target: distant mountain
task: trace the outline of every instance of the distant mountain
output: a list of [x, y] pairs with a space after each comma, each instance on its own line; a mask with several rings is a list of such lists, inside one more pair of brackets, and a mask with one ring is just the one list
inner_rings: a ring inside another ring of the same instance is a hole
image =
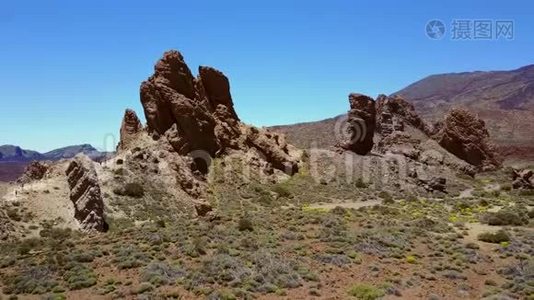
[[21, 147], [12, 145], [4, 145], [0, 146], [0, 162], [27, 162], [35, 160], [57, 160], [71, 158], [80, 153], [83, 153], [95, 160], [101, 159], [108, 153], [100, 152], [92, 146], [88, 144], [84, 144], [82, 145], [69, 146], [50, 151], [43, 154], [36, 151], [23, 149]]
[[45, 159], [41, 153], [35, 151], [23, 149], [17, 146], [9, 145], [2, 145], [0, 148], [0, 161], [18, 162], [25, 161], [40, 160]]
[[471, 72], [442, 74], [429, 76], [408, 86], [394, 94], [400, 95], [412, 102], [423, 118], [430, 120], [438, 120], [453, 106], [463, 106], [476, 113], [487, 122], [493, 140], [499, 145], [530, 145], [534, 143], [534, 131], [532, 127], [534, 120], [534, 64], [514, 70], [508, 71]]
[[[534, 150], [534, 131], [531, 126], [534, 122], [534, 64], [510, 71], [472, 72], [442, 74], [429, 76], [408, 86], [394, 94], [400, 95], [414, 105], [424, 120], [429, 122], [441, 120], [450, 108], [454, 106], [463, 106], [476, 113], [486, 122], [492, 139], [504, 155], [523, 157], [531, 154]], [[286, 134], [289, 142], [299, 147], [307, 148], [314, 144], [321, 148], [332, 146], [336, 143], [336, 122], [341, 116], [318, 121], [288, 125], [274, 126], [270, 129]]]
[[344, 115], [340, 115], [335, 117], [319, 121], [276, 126], [269, 127], [271, 130], [285, 134], [289, 143], [304, 149], [317, 147], [318, 148], [325, 149], [335, 145], [337, 143], [336, 128], [336, 122], [341, 121]]
[[110, 153], [104, 152], [100, 152], [87, 143], [82, 145], [75, 145], [57, 149], [43, 154], [36, 151], [22, 149], [21, 147], [12, 145], [6, 145], [0, 146], [0, 181], [13, 181], [20, 177], [24, 171], [25, 167], [32, 161], [36, 160], [47, 161], [54, 161], [71, 158], [80, 153], [83, 153], [92, 159], [96, 161], [100, 160], [106, 157]]
[[83, 153], [89, 157], [93, 159], [98, 159], [105, 155], [105, 153], [99, 151], [92, 146], [88, 144], [79, 145], [69, 146], [53, 150], [49, 152], [42, 154], [46, 160], [58, 160], [67, 158], [71, 158], [80, 153]]

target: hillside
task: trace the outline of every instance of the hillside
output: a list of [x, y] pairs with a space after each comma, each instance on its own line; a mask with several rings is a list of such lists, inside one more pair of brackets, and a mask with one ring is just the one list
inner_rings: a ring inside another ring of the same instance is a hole
[[0, 161], [17, 162], [24, 161], [39, 160], [44, 158], [42, 154], [35, 151], [22, 149], [21, 147], [10, 145], [2, 145], [0, 148]]
[[[0, 184], [0, 299], [417, 299], [530, 299], [533, 294], [534, 247], [534, 173], [531, 169], [513, 170], [503, 169], [490, 144], [484, 122], [466, 109], [454, 109], [446, 115], [439, 129], [431, 128], [416, 114], [414, 106], [401, 97], [380, 95], [377, 99], [358, 93], [349, 94], [347, 116], [278, 129], [294, 129], [290, 139], [298, 139], [304, 149], [297, 149], [276, 132], [242, 123], [234, 107], [229, 79], [219, 70], [201, 65], [196, 78], [180, 52], [171, 49], [155, 65], [153, 74], [140, 85], [140, 98], [147, 125], [143, 126], [135, 110], [126, 109], [120, 128], [120, 140], [115, 154], [98, 164], [83, 154], [70, 159], [32, 163], [18, 183]], [[89, 145], [45, 154], [58, 158], [79, 151], [93, 151]], [[327, 146], [331, 151], [310, 148]]]
[[12, 145], [4, 145], [0, 146], [0, 182], [14, 181], [22, 174], [26, 166], [32, 161], [54, 161], [71, 158], [80, 153], [82, 153], [95, 160], [100, 160], [108, 154], [104, 152], [100, 152], [92, 146], [87, 144], [77, 145], [69, 146], [57, 149], [44, 153], [40, 153], [36, 151], [23, 149], [21, 147]]
[[[510, 71], [473, 72], [442, 74], [429, 76], [393, 94], [399, 95], [411, 102], [423, 119], [430, 123], [440, 120], [451, 107], [458, 106], [463, 106], [476, 113], [486, 122], [491, 138], [502, 155], [513, 158], [524, 158], [533, 159], [534, 133], [530, 126], [534, 120], [534, 64]], [[343, 117], [341, 115], [336, 117], [314, 122], [275, 126], [270, 128], [287, 135], [288, 141], [301, 148], [308, 148], [313, 145], [322, 148], [328, 148], [336, 143], [339, 129], [335, 123]]]
[[514, 145], [528, 145], [534, 142], [534, 133], [531, 129], [531, 125], [534, 120], [534, 64], [514, 70], [507, 71], [473, 72], [440, 74], [430, 76], [418, 81], [395, 93], [409, 100], [416, 108], [419, 113], [426, 119], [436, 121], [452, 106], [464, 106], [475, 112], [486, 121], [493, 139], [497, 144]]

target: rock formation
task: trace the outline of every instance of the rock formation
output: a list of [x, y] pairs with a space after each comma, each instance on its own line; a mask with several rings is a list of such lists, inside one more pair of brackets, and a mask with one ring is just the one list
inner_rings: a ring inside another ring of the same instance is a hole
[[125, 150], [133, 139], [135, 138], [136, 134], [142, 130], [142, 125], [137, 115], [134, 111], [130, 109], [126, 109], [122, 122], [120, 130], [120, 139], [119, 143], [117, 147], [118, 150]]
[[489, 141], [489, 133], [485, 126], [485, 122], [465, 109], [455, 108], [449, 112], [435, 137], [441, 146], [451, 153], [455, 155], [459, 158], [483, 170], [487, 170], [492, 169], [500, 165], [500, 163], [496, 156], [496, 151]]
[[355, 153], [362, 155], [368, 154], [373, 147], [373, 138], [375, 130], [376, 120], [376, 116], [375, 101], [371, 98], [365, 95], [353, 93], [349, 95], [350, 109], [348, 113], [347, 120], [348, 133], [347, 140], [341, 142], [337, 145], [346, 150], [349, 150]]
[[75, 217], [79, 222], [82, 228], [87, 231], [97, 230], [96, 231], [107, 231], [107, 225], [104, 219], [104, 205], [96, 172], [92, 161], [85, 155], [79, 153], [72, 161], [67, 168], [66, 173], [70, 190], [70, 198], [74, 205], [75, 209]]
[[377, 99], [377, 109], [376, 126], [377, 132], [383, 135], [388, 135], [396, 131], [404, 131], [405, 124], [409, 124], [413, 127], [418, 129], [427, 134], [429, 130], [425, 123], [416, 112], [414, 106], [399, 96], [393, 96], [389, 97], [384, 95], [379, 95]]
[[210, 67], [200, 67], [198, 78], [193, 76], [182, 55], [177, 51], [167, 51], [155, 67], [155, 73], [146, 81], [142, 83], [140, 91], [142, 104], [147, 121], [148, 130], [156, 139], [164, 137], [179, 155], [186, 155], [200, 151], [207, 153], [210, 157], [219, 156], [233, 150], [247, 150], [254, 147], [263, 155], [265, 160], [272, 164], [276, 168], [292, 174], [297, 171], [297, 161], [289, 155], [286, 143], [277, 134], [251, 127], [241, 123], [234, 109], [228, 79], [223, 73]]
[[512, 185], [514, 189], [534, 189], [534, 173], [532, 170], [526, 169], [524, 170], [512, 170], [512, 177], [513, 181]]
[[22, 176], [19, 178], [18, 182], [21, 183], [25, 184], [35, 180], [39, 180], [43, 178], [48, 171], [49, 167], [47, 164], [37, 161], [32, 161], [26, 168]]

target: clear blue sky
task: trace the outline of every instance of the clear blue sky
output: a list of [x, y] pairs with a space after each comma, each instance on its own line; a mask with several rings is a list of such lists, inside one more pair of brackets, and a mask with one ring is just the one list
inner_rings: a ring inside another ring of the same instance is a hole
[[[392, 93], [417, 80], [434, 73], [480, 70], [512, 69], [534, 63], [534, 4], [530, 1], [337, 1], [294, 1], [288, 0], [254, 1], [94, 1], [3, 1], [0, 10], [0, 144], [16, 144], [26, 148], [44, 151], [71, 144], [90, 143], [102, 149], [107, 134], [117, 135], [124, 108], [133, 108], [144, 118], [139, 99], [139, 83], [150, 76], [155, 62], [166, 49], [180, 49], [194, 73], [199, 64], [220, 68], [230, 79], [233, 97], [238, 114], [246, 122], [261, 126], [324, 119], [344, 112], [348, 109], [347, 93], [359, 92], [375, 96], [380, 93]], [[425, 24], [432, 19], [442, 19], [448, 28], [453, 19], [514, 19], [514, 41], [451, 41], [448, 32], [443, 40], [431, 40], [425, 34]]]

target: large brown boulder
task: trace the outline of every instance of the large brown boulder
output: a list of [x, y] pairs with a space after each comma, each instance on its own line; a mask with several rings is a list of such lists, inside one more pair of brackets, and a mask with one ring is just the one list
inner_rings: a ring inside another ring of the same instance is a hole
[[107, 225], [104, 219], [104, 204], [102, 198], [100, 187], [95, 169], [92, 161], [85, 155], [79, 153], [72, 161], [67, 168], [66, 173], [70, 190], [70, 198], [74, 205], [75, 209], [75, 213], [74, 217], [78, 220], [82, 228], [87, 231], [98, 231], [102, 232], [107, 230]]
[[455, 155], [459, 158], [483, 170], [493, 169], [501, 164], [495, 150], [489, 139], [489, 133], [485, 126], [485, 122], [473, 114], [466, 110], [461, 108], [453, 108], [447, 115], [435, 137], [441, 146], [451, 153]]
[[375, 101], [371, 98], [365, 95], [353, 93], [349, 94], [350, 109], [347, 116], [347, 136], [346, 140], [340, 142], [338, 145], [342, 148], [353, 152], [362, 155], [368, 154], [373, 147], [373, 140], [376, 123], [376, 116]]
[[127, 148], [130, 143], [135, 137], [142, 129], [142, 125], [137, 115], [134, 111], [130, 109], [126, 109], [121, 125], [120, 132], [120, 139], [119, 143], [117, 147], [118, 150], [123, 150]]
[[246, 150], [254, 148], [264, 155], [264, 159], [276, 168], [292, 174], [297, 171], [297, 161], [291, 157], [286, 144], [276, 134], [263, 130], [259, 130], [241, 123], [234, 108], [230, 90], [229, 80], [222, 72], [210, 67], [200, 66], [198, 78], [194, 78], [182, 55], [177, 51], [167, 51], [161, 60], [156, 64], [154, 75], [141, 84], [141, 100], [147, 121], [148, 130], [156, 138], [164, 137], [180, 155], [189, 155], [200, 151], [207, 153], [210, 157], [222, 155], [232, 150]]

